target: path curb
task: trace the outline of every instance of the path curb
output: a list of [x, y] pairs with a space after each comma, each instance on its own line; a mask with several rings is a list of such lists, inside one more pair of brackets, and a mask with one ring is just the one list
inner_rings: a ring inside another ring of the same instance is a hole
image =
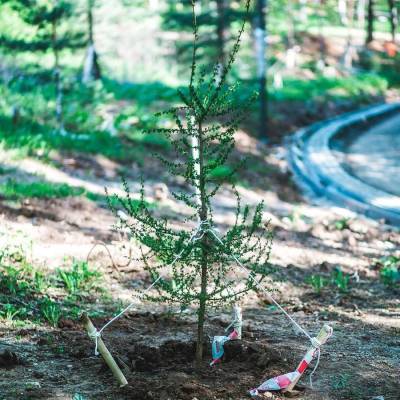
[[288, 162], [297, 184], [310, 195], [327, 198], [345, 207], [361, 213], [369, 217], [377, 219], [384, 219], [387, 223], [400, 226], [400, 197], [391, 194], [371, 186], [351, 175], [341, 166], [340, 161], [332, 152], [333, 142], [341, 136], [345, 137], [348, 130], [353, 130], [369, 127], [378, 121], [400, 111], [400, 102], [391, 104], [381, 104], [358, 111], [349, 113], [317, 123], [295, 133], [289, 140], [287, 144], [288, 152]]

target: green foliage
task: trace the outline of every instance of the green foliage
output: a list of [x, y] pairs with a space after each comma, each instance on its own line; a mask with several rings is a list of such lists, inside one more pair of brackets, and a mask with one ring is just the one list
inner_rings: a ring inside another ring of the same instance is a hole
[[390, 256], [384, 257], [380, 260], [382, 266], [379, 272], [380, 278], [382, 282], [386, 285], [390, 287], [394, 287], [400, 284], [400, 257], [393, 255]]
[[309, 79], [305, 80], [293, 77], [289, 77], [285, 78], [283, 88], [277, 89], [272, 88], [270, 95], [275, 101], [302, 101], [312, 99], [325, 98], [337, 99], [346, 98], [361, 98], [366, 95], [373, 96], [377, 96], [382, 94], [387, 90], [388, 86], [387, 79], [376, 74], [370, 73], [360, 73], [356, 75], [347, 77], [330, 78], [318, 76], [314, 79]]
[[[6, 2], [19, 18], [24, 27], [25, 32], [28, 32], [30, 27], [36, 33], [30, 37], [24, 37], [24, 39], [11, 31], [1, 37], [2, 47], [9, 50], [28, 51], [37, 51], [44, 52], [50, 49], [54, 49], [61, 50], [67, 48], [78, 48], [84, 46], [83, 36], [81, 32], [67, 27], [64, 23], [72, 16], [74, 11], [71, 2], [62, 0], [55, 1], [49, 0], [8, 0]], [[58, 28], [55, 35], [55, 27]]]
[[[197, 59], [202, 61], [207, 64], [214, 64], [220, 62], [224, 63], [225, 59], [229, 52], [228, 48], [235, 39], [235, 32], [245, 18], [249, 17], [248, 13], [241, 6], [241, 2], [236, 0], [227, 2], [225, 1], [218, 0], [214, 1], [201, 2], [201, 6], [197, 12], [198, 46]], [[168, 0], [166, 10], [162, 13], [163, 21], [163, 28], [171, 31], [184, 32], [192, 32], [193, 24], [191, 2], [181, 2], [172, 0]], [[174, 42], [176, 49], [174, 56], [178, 58], [180, 62], [186, 65], [191, 62], [190, 55], [192, 45], [192, 41], [183, 38]]]
[[[107, 204], [107, 201], [111, 201], [115, 207], [119, 203], [114, 199], [107, 199], [107, 195], [90, 192], [81, 187], [73, 187], [67, 184], [63, 184], [51, 183], [44, 181], [24, 182], [9, 178], [4, 183], [0, 183], [0, 197], [9, 200], [17, 200], [19, 201], [30, 198], [63, 198], [73, 196], [84, 196], [92, 201]], [[157, 203], [145, 201], [143, 200], [149, 209], [157, 209]], [[131, 199], [132, 206], [137, 208], [142, 204], [142, 200]]]
[[[36, 322], [45, 321], [53, 326], [57, 326], [61, 316], [77, 319], [83, 307], [87, 307], [90, 311], [91, 296], [97, 289], [94, 284], [100, 276], [99, 272], [90, 270], [86, 262], [78, 261], [73, 261], [72, 265], [56, 272], [45, 273], [28, 262], [24, 255], [22, 248], [5, 247], [0, 252], [0, 317], [9, 321], [30, 320]], [[83, 296], [87, 297], [86, 301]]]
[[[159, 294], [146, 297], [155, 302], [163, 301], [180, 304], [183, 309], [194, 303], [198, 308], [198, 332], [197, 360], [201, 359], [204, 319], [207, 307], [215, 307], [238, 300], [249, 290], [256, 289], [255, 282], [261, 282], [270, 271], [268, 261], [271, 243], [271, 233], [263, 226], [262, 215], [263, 204], [259, 204], [253, 212], [241, 205], [240, 198], [233, 184], [233, 189], [237, 196], [236, 221], [224, 234], [220, 234], [220, 243], [209, 230], [214, 229], [212, 199], [224, 184], [223, 180], [232, 176], [236, 170], [226, 165], [234, 145], [234, 134], [246, 117], [255, 97], [251, 96], [237, 108], [235, 97], [239, 90], [238, 84], [230, 85], [226, 81], [239, 49], [245, 21], [240, 26], [238, 35], [224, 67], [216, 65], [211, 73], [197, 66], [198, 32], [193, 2], [193, 28], [194, 39], [190, 82], [187, 88], [177, 90], [182, 104], [157, 114], [163, 120], [170, 118], [170, 127], [155, 127], [147, 132], [164, 136], [172, 146], [176, 155], [172, 160], [161, 154], [156, 155], [170, 175], [183, 177], [191, 191], [184, 190], [173, 192], [173, 196], [191, 209], [192, 213], [188, 220], [201, 220], [203, 230], [196, 233], [193, 228], [176, 230], [171, 227], [167, 220], [154, 216], [144, 202], [144, 189], [141, 190], [141, 202], [138, 207], [132, 203], [128, 186], [124, 180], [125, 198], [113, 197], [133, 220], [120, 219], [121, 226], [129, 228], [132, 237], [140, 244], [143, 261], [153, 280], [158, 279], [162, 268], [169, 264], [170, 277], [160, 279], [157, 286]], [[237, 280], [228, 276], [236, 271], [232, 261], [232, 255], [240, 257], [249, 269], [251, 277], [243, 280], [243, 287], [239, 286]], [[117, 210], [110, 197], [110, 206], [117, 216]], [[246, 13], [251, 4], [246, 2]]]
[[44, 298], [41, 302], [40, 309], [40, 311], [42, 315], [45, 319], [47, 321], [53, 326], [57, 326], [59, 321], [62, 314], [61, 309], [58, 303], [55, 302], [48, 298]]
[[340, 267], [336, 267], [332, 273], [331, 280], [332, 284], [338, 288], [341, 292], [348, 292], [349, 288], [349, 284], [350, 276], [344, 273]]
[[152, 147], [164, 148], [166, 149], [170, 148], [170, 144], [168, 140], [163, 136], [155, 133], [151, 133], [147, 134], [142, 132], [137, 132], [137, 131], [129, 135], [130, 134], [125, 135], [134, 142]]
[[319, 294], [324, 287], [328, 286], [329, 282], [329, 280], [320, 275], [312, 274], [308, 279], [307, 277], [306, 282], [310, 284], [313, 288], [315, 292]]
[[333, 225], [336, 230], [340, 230], [341, 231], [347, 229], [349, 229], [349, 224], [350, 218], [344, 218], [334, 221]]
[[336, 267], [331, 273], [329, 279], [321, 275], [316, 274], [312, 274], [311, 276], [306, 278], [306, 283], [310, 284], [313, 288], [316, 293], [320, 294], [323, 288], [330, 286], [340, 290], [339, 291], [346, 294], [349, 290], [350, 276], [344, 273], [340, 267]]
[[4, 166], [0, 165], [0, 175], [4, 175], [8, 174], [14, 170], [15, 169]]
[[0, 185], [0, 195], [7, 199], [19, 200], [27, 198], [61, 198], [71, 196], [79, 196], [85, 193], [85, 189], [77, 187], [72, 187], [66, 184], [59, 184], [40, 181], [28, 183], [18, 181], [10, 178], [4, 183]]
[[33, 282], [34, 290], [38, 293], [44, 293], [46, 289], [47, 289], [49, 285], [49, 281], [44, 273], [40, 271], [34, 270], [33, 273]]
[[69, 293], [73, 295], [78, 293], [80, 291], [85, 291], [89, 290], [92, 286], [96, 278], [97, 278], [101, 275], [96, 271], [91, 271], [88, 266], [87, 262], [79, 261], [74, 261], [70, 270], [66, 270], [58, 269], [57, 274], [59, 278]]
[[78, 393], [75, 393], [72, 399], [73, 400], [86, 400], [84, 396]]
[[[169, 102], [177, 101], [176, 90], [160, 83], [132, 84], [123, 84], [108, 80], [90, 87], [85, 86], [74, 80], [75, 71], [69, 71], [68, 80], [64, 85], [64, 101], [63, 118], [66, 134], [61, 135], [54, 132], [56, 121], [54, 115], [54, 88], [50, 81], [51, 76], [47, 73], [24, 73], [23, 79], [16, 78], [0, 86], [0, 143], [6, 149], [13, 149], [19, 157], [33, 156], [49, 159], [54, 151], [69, 151], [100, 154], [115, 160], [143, 164], [146, 149], [153, 147], [169, 149], [169, 144], [161, 134], [145, 134], [140, 131], [153, 125], [156, 119], [147, 117], [149, 107], [158, 110], [160, 101]], [[115, 129], [119, 134], [112, 134], [105, 123], [107, 116], [114, 118]], [[161, 127], [165, 127], [168, 122], [162, 119], [156, 123]], [[13, 110], [18, 110], [18, 117], [13, 116]], [[121, 107], [117, 103], [123, 100], [125, 105]], [[127, 145], [127, 141], [133, 142], [133, 146]], [[174, 98], [170, 95], [174, 90]]]
[[6, 303], [1, 306], [0, 311], [0, 317], [7, 320], [8, 321], [13, 321], [15, 317], [20, 316], [18, 317], [23, 317], [25, 313], [25, 308], [21, 307], [16, 307], [16, 306], [12, 304]]
[[222, 165], [215, 168], [211, 171], [209, 175], [210, 179], [212, 179], [216, 181], [231, 181], [235, 172], [230, 166], [226, 165]]
[[28, 268], [26, 268], [26, 264], [22, 264], [22, 268], [18, 268], [8, 265], [3, 265], [3, 270], [0, 276], [0, 287], [2, 290], [4, 292], [14, 296], [25, 296], [31, 292], [31, 286], [30, 282], [31, 278], [31, 275]]

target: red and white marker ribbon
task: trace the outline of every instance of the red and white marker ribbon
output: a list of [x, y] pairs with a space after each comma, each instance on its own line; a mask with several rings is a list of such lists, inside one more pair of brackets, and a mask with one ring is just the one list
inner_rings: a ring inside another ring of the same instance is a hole
[[235, 305], [233, 309], [233, 321], [226, 329], [226, 331], [233, 327], [233, 331], [227, 336], [214, 336], [212, 344], [212, 357], [213, 359], [209, 366], [212, 366], [220, 362], [224, 353], [224, 345], [227, 341], [241, 339], [242, 327], [242, 316], [241, 307]]
[[329, 338], [332, 334], [333, 330], [330, 326], [324, 325], [317, 337], [312, 339], [312, 345], [308, 350], [295, 371], [269, 379], [256, 388], [249, 391], [251, 396], [255, 396], [270, 391], [284, 391], [291, 390], [295, 385], [308, 367], [315, 356], [319, 357], [318, 358], [316, 366], [310, 376], [310, 382], [311, 380], [311, 376], [318, 365], [320, 352], [320, 348]]

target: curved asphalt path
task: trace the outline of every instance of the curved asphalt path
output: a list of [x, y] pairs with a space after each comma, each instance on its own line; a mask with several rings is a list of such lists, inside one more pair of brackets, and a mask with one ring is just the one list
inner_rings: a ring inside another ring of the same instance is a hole
[[353, 141], [344, 149], [344, 168], [351, 174], [367, 184], [396, 196], [400, 196], [400, 114], [389, 118], [381, 122], [355, 137]]
[[400, 226], [400, 102], [391, 104], [382, 104], [358, 111], [342, 115], [330, 120], [320, 122], [298, 132], [293, 136], [288, 144], [288, 160], [296, 181], [305, 191], [313, 197], [324, 198], [373, 218], [383, 219], [389, 223]]

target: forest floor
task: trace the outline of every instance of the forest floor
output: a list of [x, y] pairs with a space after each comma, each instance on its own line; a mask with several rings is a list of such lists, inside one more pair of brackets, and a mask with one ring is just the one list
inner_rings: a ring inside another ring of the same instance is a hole
[[[292, 181], [285, 159], [283, 146], [267, 147], [239, 131], [234, 160], [246, 154], [249, 163], [236, 183], [244, 202], [252, 205], [265, 200], [265, 218], [270, 219], [274, 237], [270, 263], [277, 268], [270, 285], [281, 304], [312, 334], [316, 334], [325, 322], [334, 328], [334, 335], [322, 349], [321, 361], [310, 388], [307, 376], [302, 379], [303, 390], [295, 396], [299, 399], [378, 399], [393, 400], [400, 398], [400, 308], [399, 289], [381, 282], [380, 272], [389, 256], [400, 256], [400, 230], [328, 205], [311, 205], [302, 198]], [[208, 344], [202, 370], [194, 370], [195, 316], [192, 309], [181, 313], [173, 307], [140, 302], [128, 313], [105, 331], [104, 340], [123, 366], [130, 385], [119, 389], [100, 357], [94, 357], [94, 346], [77, 319], [62, 313], [54, 325], [8, 315], [0, 320], [0, 400], [55, 399], [115, 399], [160, 400], [245, 399], [249, 389], [257, 386], [269, 377], [294, 370], [307, 349], [307, 339], [295, 332], [282, 314], [261, 294], [252, 293], [243, 300], [243, 344], [230, 350], [222, 364], [209, 368], [210, 348]], [[118, 175], [121, 165], [104, 157], [69, 153], [46, 162], [36, 159], [13, 160], [5, 150], [2, 154], [0, 183], [6, 185], [9, 181], [35, 183], [39, 176], [52, 187], [62, 183], [83, 189], [92, 196], [78, 195], [55, 198], [30, 198], [22, 193], [27, 187], [13, 186], [14, 201], [3, 197], [0, 204], [2, 249], [20, 244], [29, 263], [49, 276], [73, 259], [86, 260], [90, 251], [88, 266], [102, 274], [99, 280], [100, 291], [71, 296], [76, 316], [86, 308], [97, 311], [91, 314], [96, 326], [101, 327], [121, 305], [130, 302], [134, 292], [151, 284], [139, 261], [128, 262], [128, 246], [135, 253], [135, 245], [127, 243], [124, 236], [113, 227], [114, 217], [101, 199], [104, 185], [118, 192], [121, 185]], [[183, 186], [175, 177], [168, 177], [156, 162], [145, 161], [146, 198], [154, 202], [154, 214], [170, 216], [176, 226], [183, 225], [185, 210], [169, 195], [156, 199], [157, 185], [164, 181], [171, 189]], [[228, 185], [215, 200], [215, 221], [222, 230], [233, 223], [235, 202]], [[208, 335], [221, 335], [230, 321], [230, 308], [218, 312], [210, 312], [205, 329]], [[137, 165], [123, 166], [131, 171], [128, 179], [136, 183]], [[285, 398], [289, 395], [265, 394], [265, 398]], [[51, 298], [57, 299], [59, 288], [55, 288]], [[133, 193], [138, 185], [133, 183]]]

